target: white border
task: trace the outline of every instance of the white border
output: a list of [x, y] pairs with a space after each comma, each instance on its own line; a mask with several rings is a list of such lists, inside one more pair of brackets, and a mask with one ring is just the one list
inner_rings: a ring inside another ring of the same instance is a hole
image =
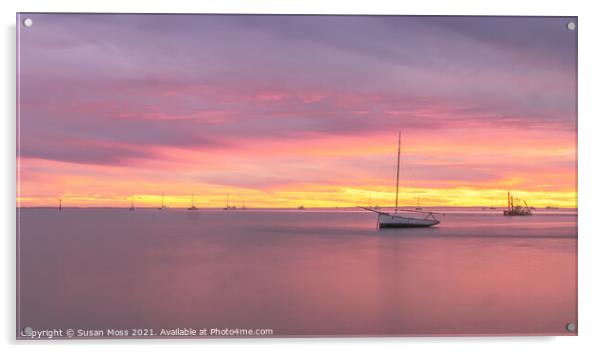
[[[602, 330], [600, 303], [602, 296], [600, 281], [602, 232], [597, 218], [601, 197], [600, 186], [602, 182], [601, 159], [598, 151], [602, 151], [601, 111], [599, 103], [602, 99], [600, 88], [602, 55], [600, 50], [602, 14], [595, 1], [537, 1], [515, 0], [493, 1], [459, 0], [451, 1], [421, 0], [417, 1], [351, 0], [255, 0], [198, 1], [100, 0], [75, 1], [61, 0], [36, 0], [4, 1], [0, 3], [0, 16], [2, 23], [2, 83], [0, 97], [4, 113], [2, 117], [2, 146], [0, 155], [2, 168], [2, 209], [0, 222], [3, 226], [2, 287], [0, 294], [3, 306], [0, 333], [5, 352], [21, 351], [102, 352], [116, 345], [125, 345], [124, 349], [140, 348], [150, 352], [161, 352], [175, 348], [182, 352], [203, 350], [218, 351], [228, 350], [243, 351], [280, 352], [284, 349], [294, 352], [319, 349], [358, 352], [374, 348], [385, 351], [431, 352], [436, 351], [485, 352], [532, 351], [561, 352], [594, 351], [602, 346], [597, 339]], [[297, 13], [443, 15], [550, 15], [579, 16], [579, 245], [579, 337], [457, 338], [416, 338], [286, 339], [152, 341], [38, 342], [18, 342], [14, 341], [15, 323], [15, 81], [15, 14], [19, 12], [116, 12], [239, 13]]]

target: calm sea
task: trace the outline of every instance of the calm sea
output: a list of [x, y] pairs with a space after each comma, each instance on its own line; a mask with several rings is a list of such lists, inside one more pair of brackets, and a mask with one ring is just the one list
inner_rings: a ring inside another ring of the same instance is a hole
[[566, 324], [577, 322], [577, 210], [535, 210], [532, 217], [503, 217], [500, 210], [462, 209], [443, 209], [440, 226], [424, 229], [376, 229], [376, 216], [369, 212], [353, 210], [223, 210], [89, 209], [45, 209], [26, 208], [18, 210], [18, 329], [29, 326], [35, 329], [166, 329], [185, 328], [272, 329], [275, 336], [370, 335], [439, 335], [502, 334], [567, 335]]

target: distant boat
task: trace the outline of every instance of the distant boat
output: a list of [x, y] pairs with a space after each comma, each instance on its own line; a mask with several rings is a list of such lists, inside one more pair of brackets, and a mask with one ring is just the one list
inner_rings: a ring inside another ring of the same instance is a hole
[[377, 222], [379, 228], [403, 228], [428, 227], [439, 224], [441, 222], [435, 217], [434, 213], [416, 210], [400, 210], [398, 207], [399, 183], [400, 160], [401, 146], [401, 132], [399, 132], [398, 137], [397, 169], [396, 188], [395, 208], [394, 213], [384, 212], [372, 207], [361, 207], [367, 210], [378, 214], [378, 218]]
[[369, 198], [368, 208], [375, 209], [379, 210], [380, 208], [381, 207], [377, 205], [373, 206], [372, 205], [372, 197]]
[[520, 200], [512, 196], [510, 192], [508, 192], [508, 202], [507, 209], [503, 213], [504, 216], [530, 216], [532, 215], [530, 207], [527, 204], [523, 199], [524, 206], [520, 205]]
[[194, 201], [194, 194], [191, 194], [191, 207], [188, 208], [188, 210], [195, 211], [199, 209], [195, 206]]
[[58, 210], [61, 211], [62, 209], [62, 201], [63, 200], [59, 199], [59, 203]]
[[418, 197], [417, 204], [417, 208], [416, 206], [415, 210], [421, 210], [423, 209], [420, 204], [420, 197]]
[[552, 206], [546, 206], [545, 209], [549, 209], [554, 210], [560, 209], [558, 207]]
[[161, 202], [161, 206], [157, 209], [160, 210], [165, 210], [166, 208], [164, 204], [164, 193], [162, 193]]
[[131, 197], [131, 205], [129, 209], [129, 211], [133, 211], [135, 210], [134, 201], [134, 196], [136, 195], [132, 194]]
[[299, 205], [301, 206], [298, 206], [299, 211], [300, 210], [304, 210], [305, 209], [304, 205]]
[[235, 210], [236, 208], [236, 206], [232, 205], [230, 205], [229, 200], [229, 192], [227, 195], [227, 200], [226, 207], [224, 207], [224, 210]]

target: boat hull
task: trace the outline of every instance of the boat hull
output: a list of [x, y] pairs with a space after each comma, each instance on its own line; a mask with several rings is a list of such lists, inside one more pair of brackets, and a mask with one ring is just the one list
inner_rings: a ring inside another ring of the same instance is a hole
[[405, 216], [394, 215], [380, 214], [378, 220], [379, 228], [407, 228], [430, 227], [436, 225], [440, 223], [438, 220], [430, 218], [420, 218]]

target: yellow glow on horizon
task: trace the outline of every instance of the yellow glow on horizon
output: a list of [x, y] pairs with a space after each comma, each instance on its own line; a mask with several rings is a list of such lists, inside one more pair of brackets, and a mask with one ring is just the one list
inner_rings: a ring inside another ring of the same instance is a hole
[[[195, 194], [193, 203], [200, 208], [222, 208], [227, 204], [240, 208], [244, 205], [248, 208], [295, 208], [301, 205], [305, 207], [347, 207], [375, 205], [389, 207], [394, 205], [395, 192], [374, 188], [338, 187], [309, 188], [304, 191], [292, 191], [286, 190], [265, 192], [254, 190], [232, 190], [228, 199], [227, 192], [211, 192]], [[422, 207], [437, 206], [505, 206], [507, 190], [460, 187], [456, 188], [440, 188], [434, 189], [400, 188], [399, 205], [415, 207], [419, 202]], [[58, 199], [62, 199], [63, 207], [130, 207], [132, 195], [89, 195], [65, 194], [55, 198], [17, 197], [17, 205], [23, 207], [54, 207], [58, 205]], [[526, 201], [531, 206], [538, 207], [550, 206], [577, 208], [577, 193], [571, 190], [549, 191], [511, 190], [514, 196]], [[170, 195], [166, 193], [164, 197], [164, 205], [169, 208], [183, 208], [190, 207], [192, 200], [191, 194]], [[144, 207], [157, 208], [161, 206], [161, 194], [142, 194], [134, 194], [134, 203], [136, 207]]]
[[[245, 144], [240, 148], [223, 147], [209, 151], [166, 147], [156, 148], [154, 157], [124, 163], [91, 165], [36, 158], [18, 158], [19, 171], [17, 207], [56, 207], [62, 198], [64, 207], [129, 207], [133, 193], [135, 207], [161, 207], [161, 192], [165, 193], [164, 205], [174, 208], [185, 208], [191, 206], [191, 194], [195, 193], [195, 206], [201, 208], [221, 208], [226, 206], [229, 193], [230, 205], [251, 208], [343, 207], [372, 204], [385, 207], [395, 205], [395, 186], [396, 136], [380, 134], [350, 137], [312, 136], [301, 141], [271, 140]], [[543, 132], [537, 131], [482, 129], [468, 139], [465, 131], [448, 129], [443, 132], [418, 132], [404, 137], [404, 147], [410, 172], [400, 187], [399, 205], [416, 207], [419, 197], [421, 206], [505, 206], [507, 190], [533, 207], [577, 207], [576, 177], [576, 151], [572, 134], [560, 131]]]

